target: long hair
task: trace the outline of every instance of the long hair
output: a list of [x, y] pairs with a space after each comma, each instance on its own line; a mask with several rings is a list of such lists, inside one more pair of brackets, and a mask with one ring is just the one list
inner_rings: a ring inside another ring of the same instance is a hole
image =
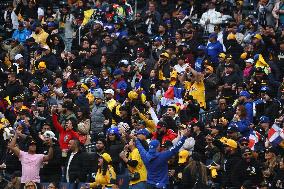
[[111, 162], [108, 163], [105, 159], [101, 158], [103, 159], [103, 163], [101, 167], [99, 169], [100, 173], [101, 171], [103, 176], [104, 175], [105, 176], [108, 169], [108, 166], [111, 165]]
[[238, 105], [237, 109], [238, 107], [240, 111], [240, 119], [245, 119], [247, 115], [247, 113], [245, 108], [246, 107], [242, 105]]
[[202, 162], [194, 160], [190, 160], [187, 166], [187, 167], [190, 171], [190, 173], [192, 177], [192, 178], [196, 179], [196, 173], [199, 172], [199, 178], [198, 178], [201, 182], [206, 184], [207, 182], [207, 172], [206, 167]]

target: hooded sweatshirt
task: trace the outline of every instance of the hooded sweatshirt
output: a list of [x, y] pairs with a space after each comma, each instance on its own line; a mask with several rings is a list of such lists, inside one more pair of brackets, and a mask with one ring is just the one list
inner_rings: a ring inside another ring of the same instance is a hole
[[169, 182], [168, 171], [168, 161], [172, 156], [176, 154], [183, 145], [187, 137], [183, 136], [176, 145], [169, 149], [169, 150], [162, 152], [157, 152], [156, 149], [154, 150], [149, 149], [148, 153], [144, 148], [139, 140], [136, 140], [136, 146], [146, 167], [147, 171], [147, 183], [153, 185], [157, 188], [165, 188]]

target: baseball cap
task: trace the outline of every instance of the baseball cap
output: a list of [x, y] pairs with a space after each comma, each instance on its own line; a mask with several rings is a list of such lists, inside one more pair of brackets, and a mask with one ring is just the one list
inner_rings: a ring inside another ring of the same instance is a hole
[[40, 62], [38, 65], [39, 70], [41, 68], [46, 68], [46, 63], [44, 62]]
[[260, 125], [262, 123], [269, 123], [270, 121], [269, 117], [265, 116], [261, 116], [259, 120], [261, 121], [259, 121]]
[[179, 153], [179, 158], [178, 163], [181, 164], [186, 162], [190, 154], [188, 150], [181, 150]]
[[237, 142], [235, 140], [231, 139], [226, 139], [228, 140], [224, 140], [223, 144], [225, 145], [233, 148], [237, 148]]
[[51, 131], [45, 131], [45, 133], [43, 135], [44, 137], [53, 139], [57, 140], [57, 138], [56, 138], [54, 133]]
[[162, 42], [164, 40], [160, 37], [158, 36], [154, 38], [154, 41]]
[[161, 143], [157, 140], [151, 140], [149, 144], [149, 151], [150, 153], [153, 152], [151, 153], [156, 152], [156, 150], [160, 144]]
[[165, 52], [161, 54], [160, 57], [170, 58], [170, 57], [169, 53]]
[[217, 38], [217, 34], [215, 33], [211, 33], [209, 36], [209, 38]]
[[107, 153], [103, 153], [101, 156], [103, 159], [109, 163], [112, 161], [112, 160], [111, 156]]
[[18, 60], [21, 58], [22, 58], [24, 57], [20, 54], [17, 54], [14, 59], [17, 61]]
[[118, 69], [116, 69], [113, 73], [113, 75], [123, 75], [123, 74], [122, 70]]
[[108, 89], [103, 92], [106, 94], [110, 94], [114, 95], [114, 93], [113, 89]]
[[136, 132], [137, 135], [141, 134], [147, 137], [148, 135], [149, 137], [149, 131], [146, 129], [141, 129], [137, 131]]
[[254, 64], [254, 60], [252, 58], [250, 58], [244, 61], [247, 63]]
[[32, 139], [28, 142], [28, 146], [30, 146], [37, 143], [36, 142], [36, 141]]
[[231, 126], [229, 126], [227, 130], [227, 132], [238, 132], [239, 131], [237, 127], [233, 125]]
[[262, 36], [260, 34], [256, 34], [252, 37], [260, 40], [262, 40]]
[[226, 54], [224, 53], [220, 53], [219, 56], [219, 58], [224, 58], [225, 59], [226, 58]]
[[159, 121], [157, 124], [156, 128], [158, 129], [163, 127], [167, 127], [167, 123], [163, 121]]
[[247, 147], [246, 147], [241, 150], [241, 154], [250, 153], [251, 153], [251, 149]]
[[239, 95], [239, 96], [243, 96], [247, 98], [250, 98], [250, 96], [249, 92], [245, 91], [241, 91]]
[[99, 91], [95, 90], [97, 91], [94, 91], [93, 96], [96, 98], [103, 99], [104, 97], [103, 93]]

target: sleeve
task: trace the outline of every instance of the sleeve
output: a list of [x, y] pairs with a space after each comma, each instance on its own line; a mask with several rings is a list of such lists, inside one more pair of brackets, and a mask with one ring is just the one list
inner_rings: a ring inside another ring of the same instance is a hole
[[139, 139], [136, 139], [135, 144], [136, 142], [136, 146], [140, 154], [141, 158], [145, 164], [145, 166], [148, 162], [146, 156], [147, 156], [147, 152], [142, 145]]
[[253, 122], [253, 105], [252, 104], [248, 104], [246, 108], [247, 108], [247, 117], [250, 122]]
[[150, 108], [149, 110], [151, 117], [153, 120], [155, 124], [156, 125], [159, 121], [159, 120], [153, 108]]
[[26, 154], [26, 152], [25, 152], [21, 150], [20, 149], [19, 159], [21, 162], [23, 158]]
[[149, 129], [150, 132], [154, 132], [155, 130], [155, 122], [152, 120], [147, 119], [147, 118], [144, 114], [140, 113], [139, 112], [139, 117], [144, 121], [145, 121], [147, 129]]
[[76, 138], [79, 139], [79, 134], [73, 130], [71, 130], [71, 132], [72, 138]]
[[248, 122], [244, 121], [240, 121], [236, 122], [237, 125], [239, 130], [241, 133], [247, 131], [248, 129], [248, 125], [249, 127]]
[[125, 94], [127, 87], [127, 83], [124, 81], [122, 82], [118, 85], [118, 89], [120, 89], [120, 95], [125, 95]]
[[90, 184], [90, 188], [94, 188], [98, 185], [97, 184], [96, 182], [91, 182], [93, 183], [88, 183]]
[[206, 19], [205, 17], [205, 13], [203, 13], [201, 19], [200, 20], [200, 24], [203, 26], [205, 26], [205, 20], [206, 22], [205, 18]]
[[275, 12], [278, 10], [279, 10], [279, 3], [276, 3], [272, 11], [272, 14], [275, 19], [279, 19], [279, 15]]
[[116, 184], [116, 174], [113, 167], [111, 166], [109, 166], [110, 181], [110, 184]]
[[58, 116], [56, 114], [52, 114], [52, 121], [55, 128], [59, 133], [62, 133], [64, 130], [60, 123], [58, 121]]
[[37, 161], [39, 165], [41, 165], [44, 159], [44, 156], [46, 155], [42, 154], [37, 154]]
[[183, 136], [177, 143], [177, 144], [168, 150], [164, 152], [162, 152], [162, 156], [166, 159], [170, 159], [171, 157], [177, 153], [178, 153], [179, 150], [183, 145], [187, 137]]

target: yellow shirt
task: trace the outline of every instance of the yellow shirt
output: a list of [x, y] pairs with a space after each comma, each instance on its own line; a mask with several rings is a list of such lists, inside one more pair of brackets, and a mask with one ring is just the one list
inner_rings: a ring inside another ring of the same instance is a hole
[[206, 108], [205, 97], [205, 89], [204, 82], [202, 81], [200, 82], [194, 82], [190, 87], [189, 91], [189, 95], [192, 95], [193, 97], [193, 99], [197, 100], [200, 105], [200, 107], [202, 107]]
[[145, 166], [142, 160], [138, 150], [136, 147], [131, 153], [130, 151], [129, 158], [127, 159], [131, 160], [135, 160], [138, 161], [138, 165], [136, 167], [132, 167], [128, 165], [127, 165], [129, 172], [133, 174], [134, 173], [138, 173], [140, 174], [140, 178], [139, 180], [131, 181], [130, 180], [130, 185], [136, 184], [140, 182], [148, 180], [147, 179], [147, 171]]
[[111, 185], [111, 180], [116, 180], [116, 173], [114, 172], [114, 168], [110, 165], [109, 164], [108, 169], [105, 175], [104, 176], [100, 169], [98, 170], [95, 178], [95, 182], [91, 183], [90, 184], [90, 188], [94, 188], [98, 186], [102, 186], [103, 189], [106, 187], [109, 187], [113, 185], [112, 183]]
[[38, 34], [33, 33], [32, 36], [35, 40], [35, 42], [42, 46], [46, 45], [46, 40], [49, 35], [48, 33], [47, 33], [42, 29], [40, 33]]

